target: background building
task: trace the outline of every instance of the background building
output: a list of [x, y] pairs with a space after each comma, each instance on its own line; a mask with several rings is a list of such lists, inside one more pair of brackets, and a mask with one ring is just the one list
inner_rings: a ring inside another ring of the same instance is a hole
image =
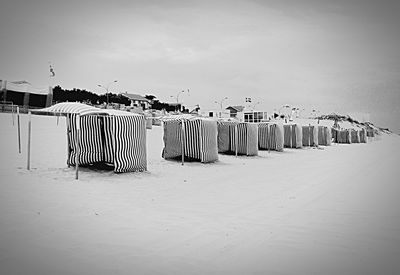
[[53, 93], [52, 87], [36, 88], [32, 86], [29, 82], [25, 81], [14, 81], [0, 80], [0, 102], [5, 103], [12, 104], [31, 108], [32, 107], [47, 107], [52, 105]]
[[149, 109], [150, 104], [150, 100], [140, 95], [136, 94], [131, 94], [126, 92], [124, 93], [120, 94], [130, 100], [130, 106], [133, 107], [142, 107], [143, 110], [148, 109]]

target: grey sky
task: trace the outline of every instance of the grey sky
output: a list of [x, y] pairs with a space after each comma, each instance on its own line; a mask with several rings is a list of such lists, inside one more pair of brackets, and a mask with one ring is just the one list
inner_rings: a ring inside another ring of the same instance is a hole
[[256, 108], [272, 110], [285, 104], [308, 109], [316, 108], [323, 112], [370, 112], [372, 121], [383, 126], [388, 126], [399, 132], [400, 100], [400, 7], [397, 1], [356, 1], [352, 0], [328, 1], [321, 0], [265, 1], [66, 1], [6, 1], [0, 9], [1, 64], [0, 77], [11, 80], [26, 80], [37, 86], [47, 85], [49, 81], [48, 61], [52, 62], [56, 75], [54, 83], [66, 88], [83, 88], [100, 93], [104, 92], [96, 86], [118, 79], [118, 83], [112, 86], [115, 92], [153, 93], [163, 100], [173, 100], [169, 97], [184, 89], [190, 89], [190, 96], [181, 96], [186, 104], [192, 106], [198, 103], [204, 108], [217, 108], [215, 101], [227, 96], [229, 104], [244, 104], [244, 97], [252, 97], [254, 102], [262, 102]]

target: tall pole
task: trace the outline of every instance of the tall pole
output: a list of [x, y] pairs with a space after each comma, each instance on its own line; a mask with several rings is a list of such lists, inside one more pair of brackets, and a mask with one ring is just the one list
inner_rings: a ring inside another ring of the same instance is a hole
[[111, 84], [118, 82], [119, 81], [115, 80], [109, 83], [105, 86], [100, 84], [98, 84], [98, 87], [100, 87], [104, 89], [105, 89], [106, 93], [107, 103], [108, 106], [109, 102], [109, 88]]
[[21, 135], [20, 131], [21, 133], [20, 128], [20, 113], [19, 106], [17, 106], [17, 123], [18, 139], [18, 143], [19, 153], [21, 153]]
[[15, 125], [15, 121], [14, 123], [15, 119], [14, 110], [14, 105], [12, 101], [11, 105], [12, 117], [13, 126]]
[[223, 102], [229, 98], [227, 97], [222, 98], [218, 103], [218, 101], [214, 101], [214, 103], [219, 104], [220, 108], [220, 116], [221, 118], [221, 114], [223, 110]]
[[28, 111], [28, 137], [27, 154], [27, 170], [30, 170], [30, 162], [31, 140], [31, 111]]
[[235, 133], [235, 155], [237, 158], [238, 154], [238, 124], [236, 124], [234, 129]]
[[77, 131], [76, 144], [75, 167], [75, 179], [78, 180], [79, 167], [79, 163], [80, 147], [80, 117], [79, 113], [76, 117], [76, 127]]

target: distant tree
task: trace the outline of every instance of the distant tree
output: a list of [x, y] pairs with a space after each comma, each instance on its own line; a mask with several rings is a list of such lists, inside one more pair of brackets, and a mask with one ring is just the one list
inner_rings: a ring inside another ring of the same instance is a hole
[[144, 97], [149, 100], [152, 101], [157, 97], [153, 95], [145, 95]]
[[[71, 90], [65, 90], [58, 86], [53, 87], [53, 101], [58, 102], [82, 102], [94, 104], [102, 104], [107, 102], [107, 95], [105, 94], [99, 95], [86, 90], [77, 89], [75, 88]], [[124, 96], [111, 93], [108, 93], [108, 103], [117, 103], [126, 105], [130, 104], [129, 100]]]

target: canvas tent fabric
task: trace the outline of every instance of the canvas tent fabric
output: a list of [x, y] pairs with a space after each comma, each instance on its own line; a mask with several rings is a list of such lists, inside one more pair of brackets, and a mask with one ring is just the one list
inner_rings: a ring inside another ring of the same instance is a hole
[[258, 155], [258, 128], [257, 124], [253, 123], [238, 122], [232, 121], [218, 121], [218, 152], [222, 153], [235, 154], [243, 155], [252, 156]]
[[348, 129], [336, 129], [332, 128], [332, 133], [333, 139], [335, 143], [341, 143], [350, 144], [351, 142], [351, 137], [350, 130]]
[[[92, 114], [107, 114], [107, 110], [98, 108], [92, 106], [80, 103], [66, 102], [62, 102], [43, 109], [35, 110], [36, 112], [47, 113], [59, 114], [63, 115], [74, 114], [78, 114], [81, 116]], [[112, 110], [108, 110], [109, 112]]]
[[359, 132], [358, 130], [350, 129], [351, 143], [360, 143]]
[[360, 129], [359, 132], [360, 143], [366, 143], [367, 141], [366, 130], [364, 129]]
[[193, 160], [197, 160], [203, 163], [213, 162], [218, 160], [217, 135], [217, 122], [212, 120], [202, 118], [187, 116], [172, 116], [172, 117], [163, 117], [164, 137], [163, 135], [164, 147], [162, 157], [166, 159], [182, 157], [182, 153], [187, 158]]
[[366, 131], [367, 138], [368, 137], [374, 137], [375, 135], [375, 133], [373, 129], [372, 128], [368, 128]]
[[284, 147], [289, 148], [302, 148], [303, 141], [302, 132], [302, 128], [300, 125], [296, 124], [286, 124], [283, 126], [284, 132]]
[[279, 151], [283, 151], [284, 145], [283, 125], [282, 124], [272, 123], [259, 123], [258, 126], [258, 145], [259, 149], [272, 150]]
[[318, 126], [318, 144], [324, 146], [330, 146], [331, 144], [332, 139], [332, 135], [330, 130], [328, 127], [324, 126]]
[[305, 126], [302, 126], [302, 145], [305, 146], [318, 146], [318, 134], [317, 127], [312, 125], [307, 126], [303, 125]]
[[67, 121], [68, 152], [67, 165], [76, 165], [76, 156], [78, 151], [78, 165], [84, 165], [98, 163], [105, 163], [112, 164], [116, 173], [126, 172], [143, 171], [147, 170], [146, 143], [146, 124], [144, 116], [132, 113], [115, 110], [97, 108], [83, 104], [77, 103], [61, 103], [39, 110], [36, 112], [53, 113], [65, 114]]

